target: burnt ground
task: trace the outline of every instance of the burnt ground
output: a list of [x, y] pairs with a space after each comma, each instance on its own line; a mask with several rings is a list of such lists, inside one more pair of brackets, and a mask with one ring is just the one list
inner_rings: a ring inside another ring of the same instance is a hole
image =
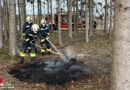
[[8, 73], [12, 75], [21, 81], [28, 82], [28, 83], [32, 83], [34, 82], [39, 83], [46, 82], [47, 84], [58, 85], [62, 85], [67, 82], [69, 82], [73, 80], [77, 80], [84, 77], [88, 78], [92, 73], [92, 70], [88, 67], [85, 66], [85, 65], [78, 63], [80, 62], [75, 62], [71, 60], [70, 62], [65, 62], [61, 60], [51, 60], [49, 61], [43, 61], [33, 62], [35, 63], [25, 65], [11, 70], [11, 71]]
[[[64, 44], [61, 50], [64, 51], [66, 46], [71, 45], [74, 49], [74, 51], [77, 56], [76, 57], [76, 61], [78, 62], [65, 63], [61, 60], [59, 56], [55, 55], [51, 55], [51, 56], [47, 55], [43, 56], [39, 55], [37, 57], [37, 61], [34, 63], [30, 63], [29, 57], [26, 57], [25, 62], [24, 64], [20, 65], [18, 62], [19, 57], [13, 57], [9, 56], [7, 52], [7, 48], [0, 50], [0, 56], [1, 54], [0, 61], [0, 77], [2, 77], [4, 82], [5, 86], [12, 86], [15, 88], [13, 89], [7, 89], [10, 90], [60, 90], [110, 90], [111, 76], [111, 59], [112, 55], [111, 42], [108, 37], [109, 35], [106, 33], [98, 32], [97, 31], [93, 37], [90, 37], [90, 42], [89, 44], [85, 43], [85, 36], [84, 32], [80, 32], [74, 38], [76, 39], [72, 40], [68, 39], [67, 34], [67, 32], [63, 32], [63, 42]], [[52, 33], [51, 41], [59, 48], [56, 37], [57, 36], [57, 32]], [[18, 44], [20, 49], [21, 44], [20, 46], [21, 39]]]

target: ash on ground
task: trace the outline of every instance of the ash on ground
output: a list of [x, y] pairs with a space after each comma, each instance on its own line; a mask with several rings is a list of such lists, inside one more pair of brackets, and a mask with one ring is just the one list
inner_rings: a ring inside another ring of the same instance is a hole
[[46, 61], [40, 61], [30, 64], [19, 67], [16, 68], [10, 71], [9, 73], [21, 81], [32, 83], [34, 82], [39, 83], [46, 82], [48, 84], [59, 84], [61, 85], [67, 82], [74, 80], [78, 80], [84, 77], [89, 77], [90, 73], [91, 73], [91, 69], [87, 67], [83, 64], [76, 62], [73, 60], [69, 62], [64, 62], [61, 60], [50, 60]]

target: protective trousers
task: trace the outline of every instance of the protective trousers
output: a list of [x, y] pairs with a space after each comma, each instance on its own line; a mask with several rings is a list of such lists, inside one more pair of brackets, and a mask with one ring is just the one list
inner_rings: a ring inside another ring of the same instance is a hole
[[36, 53], [37, 52], [36, 48], [34, 44], [35, 44], [35, 42], [29, 43], [31, 42], [26, 42], [24, 41], [22, 45], [22, 52], [20, 54], [20, 63], [23, 63], [24, 61], [24, 57], [25, 59], [27, 48], [30, 55], [31, 61], [35, 61]]
[[42, 47], [41, 52], [42, 54], [46, 54], [45, 53], [47, 50], [48, 54], [51, 54], [51, 46], [49, 42], [45, 39], [42, 43], [42, 39], [41, 42], [41, 47]]

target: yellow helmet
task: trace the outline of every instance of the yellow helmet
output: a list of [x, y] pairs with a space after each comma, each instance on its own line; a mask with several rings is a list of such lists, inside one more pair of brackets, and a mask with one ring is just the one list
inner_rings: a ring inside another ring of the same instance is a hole
[[36, 24], [33, 24], [32, 26], [32, 30], [34, 33], [38, 33], [37, 32], [39, 28], [40, 27]]
[[41, 22], [41, 24], [46, 24], [46, 20], [44, 19], [42, 19]]
[[28, 16], [26, 19], [27, 23], [28, 22], [32, 21], [32, 18]]

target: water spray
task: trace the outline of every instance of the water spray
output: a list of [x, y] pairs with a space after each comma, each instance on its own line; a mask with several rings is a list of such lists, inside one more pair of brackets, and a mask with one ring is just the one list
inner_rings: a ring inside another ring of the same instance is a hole
[[46, 39], [52, 46], [59, 54], [66, 62], [69, 62], [70, 58], [66, 55], [61, 53], [56, 47], [56, 46], [47, 39]]
[[[55, 54], [60, 55], [62, 59], [66, 62], [69, 62], [70, 60], [70, 59], [66, 54], [62, 54], [56, 47], [56, 46], [47, 39], [46, 39], [56, 51], [57, 52], [51, 51], [51, 52]], [[41, 48], [42, 48], [42, 47], [36, 44], [32, 43], [30, 44], [33, 44], [38, 47]]]

